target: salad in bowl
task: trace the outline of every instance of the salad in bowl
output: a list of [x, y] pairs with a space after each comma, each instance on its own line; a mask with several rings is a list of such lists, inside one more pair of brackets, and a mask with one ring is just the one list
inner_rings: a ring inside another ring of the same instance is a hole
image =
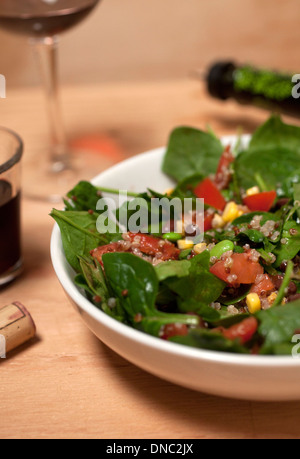
[[[194, 348], [220, 352], [255, 355], [295, 355], [300, 337], [300, 127], [285, 124], [276, 114], [255, 132], [247, 144], [242, 141], [225, 145], [212, 133], [189, 127], [178, 127], [171, 133], [161, 166], [162, 172], [174, 181], [170, 189], [118, 190], [113, 182], [110, 188], [83, 181], [79, 183], [66, 195], [64, 210], [52, 210], [51, 215], [59, 226], [65, 257], [74, 274], [74, 283], [93, 306], [120, 323], [162, 340]], [[184, 206], [175, 209], [172, 203], [184, 204], [187, 200], [190, 206], [186, 213]]]

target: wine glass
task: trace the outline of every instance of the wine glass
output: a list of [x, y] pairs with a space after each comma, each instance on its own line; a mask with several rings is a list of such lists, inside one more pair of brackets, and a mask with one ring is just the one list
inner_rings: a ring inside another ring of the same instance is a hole
[[[45, 199], [56, 202], [61, 200], [61, 196], [65, 194], [68, 186], [72, 186], [76, 180], [76, 169], [74, 165], [73, 156], [70, 152], [67, 142], [60, 109], [57, 73], [57, 59], [58, 35], [79, 23], [96, 7], [100, 0], [0, 0], [0, 27], [9, 31], [28, 36], [36, 49], [45, 86], [51, 136], [48, 162], [40, 155], [42, 171], [35, 168], [35, 177], [30, 178], [32, 190], [25, 187], [25, 194], [41, 199]], [[34, 158], [37, 163], [38, 158]]]

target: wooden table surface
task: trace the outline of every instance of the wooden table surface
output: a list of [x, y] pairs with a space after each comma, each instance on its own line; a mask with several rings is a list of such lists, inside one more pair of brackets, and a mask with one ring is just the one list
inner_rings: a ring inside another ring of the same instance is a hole
[[[31, 342], [10, 353], [1, 363], [0, 403], [2, 415], [0, 421], [0, 438], [98, 438], [102, 439], [133, 438], [181, 439], [216, 438], [299, 438], [299, 417], [300, 403], [258, 403], [224, 399], [188, 390], [159, 379], [132, 365], [105, 346], [88, 330], [68, 301], [53, 271], [49, 253], [49, 244], [53, 223], [48, 215], [52, 205], [23, 198], [23, 238], [25, 269], [23, 275], [11, 285], [0, 292], [0, 304], [4, 305], [16, 300], [23, 302], [32, 314], [37, 326], [37, 337]], [[63, 88], [62, 98], [65, 120], [70, 138], [89, 135], [101, 139], [103, 135], [112, 138], [114, 148], [126, 157], [165, 144], [171, 129], [181, 123], [204, 128], [209, 124], [218, 134], [235, 133], [238, 126], [243, 126], [245, 132], [251, 132], [268, 116], [265, 112], [231, 103], [222, 104], [209, 98], [199, 83], [187, 80], [125, 85]], [[47, 141], [47, 122], [44, 112], [44, 97], [39, 89], [25, 91], [8, 91], [7, 98], [0, 100], [0, 123], [17, 131], [26, 142], [23, 173], [24, 194], [27, 175], [34, 166], [34, 160]], [[95, 153], [95, 175], [110, 162]]]

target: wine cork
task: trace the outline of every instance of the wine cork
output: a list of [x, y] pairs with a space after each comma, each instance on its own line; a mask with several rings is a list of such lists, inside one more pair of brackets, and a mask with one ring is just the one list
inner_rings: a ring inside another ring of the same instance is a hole
[[19, 302], [16, 302], [0, 308], [0, 357], [4, 357], [6, 353], [14, 349], [35, 336], [36, 330], [35, 324], [30, 314], [24, 306]]

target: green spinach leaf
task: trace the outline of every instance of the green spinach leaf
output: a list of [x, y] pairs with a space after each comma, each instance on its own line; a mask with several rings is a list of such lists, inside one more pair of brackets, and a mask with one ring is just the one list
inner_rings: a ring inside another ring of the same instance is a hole
[[284, 123], [278, 115], [272, 115], [263, 125], [259, 127], [253, 135], [250, 144], [250, 148], [287, 148], [291, 151], [294, 151], [295, 154], [300, 155], [300, 127], [295, 126]]
[[[118, 299], [112, 309], [109, 305], [109, 301], [108, 301], [111, 296], [111, 294], [101, 267], [97, 262], [95, 263], [80, 257], [80, 264], [84, 279], [85, 279], [88, 289], [84, 288], [92, 294], [90, 300], [98, 307], [103, 310], [103, 312], [120, 321], [125, 321], [125, 317], [124, 312], [120, 306]], [[80, 277], [77, 281], [77, 286], [80, 279]], [[95, 298], [99, 298], [98, 302]], [[85, 286], [81, 285], [83, 288]]]
[[207, 176], [216, 172], [219, 159], [223, 151], [223, 147], [220, 141], [209, 133], [194, 128], [186, 127], [179, 127], [172, 132], [169, 139], [167, 151], [164, 158], [162, 169], [165, 173], [179, 182], [195, 174], [199, 174], [203, 176]]
[[96, 211], [97, 203], [101, 197], [99, 193], [97, 188], [89, 182], [85, 181], [81, 181], [70, 191], [67, 194], [67, 196], [70, 200], [68, 210], [72, 209], [78, 211], [87, 211], [91, 210]]
[[119, 299], [120, 303], [124, 310], [128, 319], [132, 326], [153, 335], [158, 336], [163, 325], [170, 323], [183, 323], [189, 325], [198, 325], [200, 319], [196, 316], [181, 314], [165, 313], [157, 310], [155, 303], [159, 290], [159, 282], [154, 267], [148, 262], [132, 254], [126, 253], [108, 253], [103, 256], [103, 261], [106, 278], [113, 292], [115, 297]]
[[59, 226], [61, 233], [62, 241], [65, 254], [68, 262], [76, 272], [81, 272], [79, 257], [90, 257], [90, 251], [98, 246], [109, 243], [111, 239], [111, 235], [108, 233], [100, 235], [96, 228], [96, 225], [98, 214], [93, 214], [83, 211], [70, 211], [66, 212], [53, 209], [50, 215], [52, 216]]
[[256, 315], [260, 323], [258, 330], [259, 334], [264, 338], [264, 343], [261, 349], [261, 353], [266, 354], [272, 354], [274, 345], [278, 345], [282, 344], [291, 343], [291, 340], [296, 331], [300, 329], [300, 302], [299, 300], [286, 304], [282, 306], [281, 305], [262, 311], [257, 312]]
[[205, 320], [214, 320], [219, 318], [219, 314], [217, 311], [210, 307], [210, 304], [218, 299], [222, 292], [226, 284], [215, 276], [209, 271], [210, 261], [210, 254], [208, 250], [205, 251], [189, 260], [191, 264], [188, 276], [182, 277], [171, 277], [165, 280], [166, 283], [170, 289], [178, 295], [178, 307], [181, 312], [195, 312], [201, 316]]
[[250, 142], [248, 149], [240, 153], [236, 159], [235, 165], [237, 177], [239, 185], [242, 189], [246, 189], [256, 184], [256, 177], [261, 176], [268, 190], [276, 189], [279, 195], [287, 194], [290, 196], [292, 184], [295, 178], [295, 170], [300, 170], [300, 128], [296, 126], [292, 126], [284, 123], [279, 116], [274, 115], [254, 133]]
[[195, 187], [204, 179], [204, 175], [202, 174], [197, 173], [192, 176], [190, 176], [178, 183], [171, 194], [171, 197], [178, 197], [182, 199], [187, 198], [196, 198], [196, 196], [194, 192]]
[[159, 264], [155, 266], [155, 269], [158, 279], [160, 282], [166, 279], [171, 277], [175, 277], [179, 278], [188, 276], [190, 271], [191, 263], [189, 260], [170, 260], [172, 261], [167, 261]]
[[300, 169], [300, 154], [298, 155], [292, 150], [290, 150], [286, 147], [264, 147], [258, 148], [251, 148], [239, 154], [236, 160], [236, 172], [239, 185], [244, 190], [253, 186], [256, 184], [256, 177], [257, 173], [261, 174], [268, 190], [280, 190], [287, 177], [294, 173], [294, 169]]
[[284, 223], [284, 224], [280, 243], [274, 248], [273, 252], [276, 257], [276, 260], [274, 264], [275, 267], [279, 267], [282, 262], [290, 260], [294, 258], [300, 250], [300, 226], [294, 221], [288, 221]]
[[235, 353], [241, 353], [245, 354], [250, 352], [236, 340], [229, 340], [224, 337], [219, 333], [214, 333], [210, 331], [203, 329], [191, 329], [187, 336], [178, 336], [170, 338], [169, 341], [176, 342], [174, 343], [182, 344], [196, 348], [198, 348], [216, 351]]

